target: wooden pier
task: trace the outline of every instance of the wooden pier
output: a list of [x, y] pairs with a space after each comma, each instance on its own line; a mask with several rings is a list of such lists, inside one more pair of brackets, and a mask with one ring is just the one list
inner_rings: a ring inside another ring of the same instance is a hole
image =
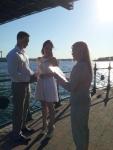
[[[28, 123], [29, 127], [34, 128], [35, 132], [31, 135], [28, 136], [32, 138], [31, 139], [26, 145], [16, 144], [11, 141], [10, 135], [11, 129], [12, 131], [12, 126], [11, 124], [1, 129], [0, 130], [0, 150], [76, 150], [75, 146], [73, 142], [71, 131], [70, 116], [70, 105], [69, 100], [66, 100], [62, 102], [62, 106], [56, 109], [56, 122], [55, 126], [56, 126], [55, 130], [54, 135], [51, 139], [47, 139], [44, 135], [41, 134], [42, 120], [41, 110], [33, 114], [33, 120]], [[92, 98], [91, 105], [89, 122], [90, 134], [89, 150], [112, 150], [113, 148], [113, 100], [112, 96], [113, 94], [113, 90], [110, 91], [110, 98], [107, 104], [107, 106], [105, 106], [104, 99], [106, 95], [105, 91], [101, 91], [97, 91], [97, 92]]]

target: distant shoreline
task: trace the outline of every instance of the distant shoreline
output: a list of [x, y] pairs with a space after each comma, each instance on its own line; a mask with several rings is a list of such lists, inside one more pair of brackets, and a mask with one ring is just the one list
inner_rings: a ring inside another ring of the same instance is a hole
[[[113, 61], [113, 57], [108, 57], [104, 58], [99, 58], [92, 61]], [[67, 61], [72, 61], [74, 59], [68, 58], [66, 59], [58, 59], [58, 61], [62, 61], [60, 60]], [[6, 60], [7, 62], [6, 57], [2, 57], [4, 58], [0, 58], [0, 62], [6, 62]], [[32, 61], [36, 61], [38, 59], [36, 58], [31, 58], [28, 60]]]
[[[73, 59], [68, 58], [66, 59], [56, 59], [59, 61], [63, 60], [64, 61], [72, 61]], [[36, 58], [31, 58], [28, 60], [32, 61], [36, 61], [38, 59]]]
[[98, 61], [103, 62], [101, 61], [105, 62], [103, 61], [109, 61], [107, 62], [112, 61], [113, 61], [113, 60], [100, 60], [96, 59], [98, 60], [94, 60], [92, 61], [96, 61], [100, 62]]
[[[2, 57], [4, 58], [0, 58], [0, 62], [6, 62], [6, 60], [7, 62], [6, 57]], [[58, 59], [60, 62], [60, 60], [67, 61], [71, 61], [73, 59]], [[31, 58], [28, 60], [32, 61], [36, 61], [38, 59], [36, 58]]]

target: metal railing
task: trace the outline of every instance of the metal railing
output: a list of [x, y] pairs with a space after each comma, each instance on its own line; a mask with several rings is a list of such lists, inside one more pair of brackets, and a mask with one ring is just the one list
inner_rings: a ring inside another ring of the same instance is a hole
[[[112, 88], [111, 75], [111, 71], [113, 68], [112, 69], [110, 62], [109, 65], [107, 68], [97, 68], [96, 62], [93, 69], [93, 75], [94, 73], [93, 78], [91, 90], [91, 95], [94, 96], [92, 95], [96, 94], [97, 89], [106, 88], [106, 100], [109, 99], [109, 93], [111, 86]], [[10, 79], [8, 74], [6, 75], [1, 74], [0, 77], [0, 83], [10, 82]], [[107, 80], [105, 81], [104, 82], [105, 78], [105, 76], [102, 72], [99, 76], [99, 73], [97, 76], [97, 71], [99, 70], [107, 70], [108, 75], [106, 76]], [[64, 94], [66, 93], [65, 89], [64, 91], [62, 90], [62, 93], [61, 92], [59, 86], [58, 87], [59, 97], [62, 101], [61, 95], [63, 92], [65, 93]], [[97, 84], [100, 84], [101, 86], [101, 82], [103, 82], [107, 84], [100, 87], [98, 87]], [[69, 77], [70, 72], [64, 72], [64, 74], [68, 74]], [[0, 87], [1, 88], [3, 88], [3, 84], [2, 87]], [[107, 103], [107, 101], [104, 102]]]
[[[110, 99], [109, 94], [110, 90], [112, 86], [111, 75], [111, 71], [113, 68], [112, 69], [111, 64], [110, 62], [107, 68], [97, 68], [97, 66], [95, 62], [94, 69], [94, 74], [93, 87], [91, 93], [93, 97], [94, 93], [95, 95], [98, 88], [99, 89], [97, 86], [97, 71], [100, 70], [108, 70], [107, 73], [108, 73], [107, 77], [106, 86], [101, 87], [101, 88], [106, 89], [106, 95], [104, 101], [105, 105], [107, 105], [107, 103], [109, 100]], [[102, 73], [100, 76], [100, 81], [104, 81], [105, 79], [105, 77]]]
[[[106, 91], [104, 100], [103, 100], [105, 105], [107, 105], [108, 101], [113, 97], [110, 97], [110, 94], [109, 94], [112, 87], [111, 74], [111, 72], [113, 69], [111, 66], [110, 62], [108, 66], [109, 67], [103, 68], [97, 68], [96, 62], [93, 69], [94, 76], [93, 74], [93, 78], [92, 85], [90, 92], [91, 90], [91, 96], [94, 96], [97, 92], [97, 90], [104, 89], [104, 93]], [[11, 87], [11, 82], [9, 81], [11, 81], [8, 74], [7, 75], [1, 74], [0, 77], [0, 95], [4, 96], [8, 96], [8, 97], [10, 100], [12, 96], [11, 94], [11, 90], [10, 85]], [[35, 100], [34, 101], [34, 96], [31, 92], [31, 100], [32, 98], [30, 105], [30, 110], [31, 114], [39, 110], [40, 110], [41, 107], [39, 101]], [[69, 101], [70, 94], [60, 86], [58, 86], [58, 90], [59, 100], [62, 101], [68, 99]], [[36, 83], [32, 83], [34, 84], [31, 84], [32, 89], [32, 93], [34, 91]], [[101, 70], [106, 70], [107, 72], [106, 76], [105, 74], [104, 76], [103, 71], [100, 73], [97, 72]], [[10, 103], [10, 107], [7, 109], [10, 109], [10, 112], [13, 106]], [[70, 72], [65, 72], [63, 73], [68, 74], [69, 77]], [[103, 84], [102, 85], [102, 86], [99, 85]]]

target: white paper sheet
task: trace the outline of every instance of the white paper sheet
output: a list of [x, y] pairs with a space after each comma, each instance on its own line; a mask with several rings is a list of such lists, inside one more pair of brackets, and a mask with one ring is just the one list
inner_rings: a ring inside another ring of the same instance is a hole
[[54, 73], [55, 73], [62, 79], [66, 82], [68, 82], [68, 80], [67, 80], [65, 75], [61, 69], [57, 66], [49, 66], [49, 69]]

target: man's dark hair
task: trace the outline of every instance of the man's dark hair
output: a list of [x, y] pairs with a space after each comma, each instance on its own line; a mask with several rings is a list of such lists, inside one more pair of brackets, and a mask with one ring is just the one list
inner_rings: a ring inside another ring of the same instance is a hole
[[29, 36], [29, 34], [27, 32], [21, 31], [19, 32], [18, 32], [17, 36], [17, 40], [20, 39], [21, 39], [27, 36], [28, 38]]

